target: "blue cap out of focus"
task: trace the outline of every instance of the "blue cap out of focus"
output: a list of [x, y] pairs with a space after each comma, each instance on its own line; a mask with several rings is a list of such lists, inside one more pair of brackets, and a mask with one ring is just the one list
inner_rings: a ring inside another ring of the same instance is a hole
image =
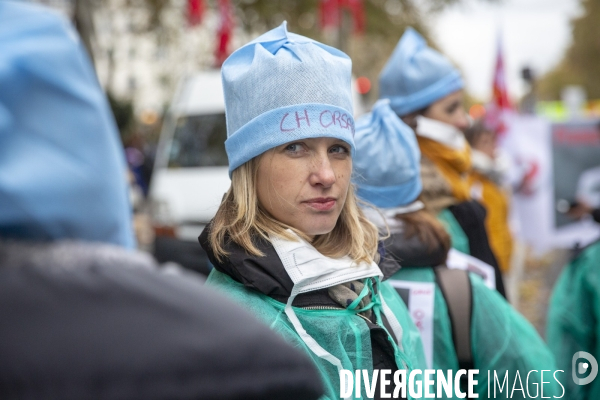
[[459, 71], [455, 68], [445, 56], [427, 46], [426, 42], [423, 37], [412, 28], [408, 28], [402, 36], [390, 58], [384, 67], [379, 77], [380, 85], [380, 98], [386, 98], [390, 100], [390, 106], [398, 115], [402, 116], [424, 108], [436, 101], [454, 92], [463, 88], [464, 84]]
[[402, 206], [409, 204], [416, 200], [422, 190], [422, 183], [420, 175], [420, 150], [413, 130], [400, 119], [391, 108], [388, 100], [379, 100], [374, 106], [372, 112], [363, 116], [357, 120], [355, 137], [356, 155], [353, 161], [354, 173], [354, 182], [357, 188], [357, 195], [362, 199], [380, 208], [388, 208]]
[[126, 166], [116, 127], [106, 99], [98, 83], [88, 57], [75, 32], [67, 20], [44, 7], [12, 1], [0, 1], [0, 237], [31, 240], [74, 239], [110, 243], [132, 248], [135, 244], [131, 223], [131, 216], [126, 179]]
[[298, 139], [322, 137], [333, 137], [347, 142], [354, 152], [354, 125], [351, 86], [351, 60], [345, 53], [305, 37], [288, 32], [285, 21], [282, 25], [266, 33], [234, 52], [222, 65], [222, 74], [226, 111], [228, 138], [225, 143], [228, 156], [230, 173], [244, 163], [272, 148]]

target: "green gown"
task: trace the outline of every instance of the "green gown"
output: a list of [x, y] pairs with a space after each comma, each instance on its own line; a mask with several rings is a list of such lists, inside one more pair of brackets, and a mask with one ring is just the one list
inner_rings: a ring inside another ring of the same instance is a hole
[[[322, 347], [341, 361], [343, 368], [353, 371], [358, 369], [367, 370], [370, 377], [373, 369], [371, 350], [370, 331], [364, 319], [353, 311], [345, 309], [327, 310], [312, 310], [294, 307], [295, 312], [303, 327]], [[338, 399], [340, 394], [340, 378], [337, 369], [331, 364], [315, 355], [303, 342], [284, 312], [285, 304], [256, 291], [247, 289], [240, 283], [223, 273], [213, 269], [206, 283], [221, 290], [261, 319], [294, 345], [304, 349], [314, 361], [322, 376], [326, 394], [324, 399]], [[426, 368], [425, 360], [419, 332], [412, 321], [404, 303], [397, 293], [386, 281], [380, 284], [380, 290], [373, 300], [376, 301], [376, 296], [383, 296], [386, 303], [393, 312], [403, 329], [402, 349], [395, 348], [396, 365], [401, 365], [406, 362], [409, 370]], [[364, 385], [360, 392], [365, 399]], [[376, 306], [373, 311], [378, 312]]]
[[[566, 393], [565, 398], [572, 400], [584, 400], [600, 399], [600, 377], [585, 385], [575, 384], [572, 378], [572, 360], [575, 353], [581, 351], [587, 352], [597, 358], [600, 356], [600, 240], [586, 248], [564, 268], [554, 288], [549, 305], [547, 328], [547, 337], [549, 345], [556, 358], [557, 366], [565, 371]], [[585, 374], [577, 377], [585, 378]]]
[[[532, 325], [519, 313], [496, 291], [488, 288], [478, 276], [470, 273], [470, 279], [472, 290], [472, 308], [471, 335], [474, 367], [479, 370], [477, 392], [480, 399], [494, 398], [494, 371], [501, 384], [508, 370], [508, 398], [517, 399], [531, 398], [519, 388], [526, 389], [527, 374], [533, 370], [538, 370], [529, 375], [529, 392], [532, 398], [541, 381], [540, 370], [552, 370], [544, 373], [544, 390], [544, 396], [561, 396], [562, 388], [552, 376], [556, 369], [553, 356]], [[449, 370], [458, 370], [458, 362], [453, 343], [451, 324], [445, 299], [438, 285], [435, 284], [433, 322], [433, 369]], [[405, 266], [389, 280], [435, 283], [434, 268], [426, 267], [410, 268]], [[506, 384], [502, 393], [496, 385], [496, 398], [507, 398], [507, 389]], [[566, 374], [560, 372], [556, 374], [561, 383], [567, 380]], [[490, 392], [488, 397], [488, 385]], [[520, 381], [517, 376], [518, 370]]]

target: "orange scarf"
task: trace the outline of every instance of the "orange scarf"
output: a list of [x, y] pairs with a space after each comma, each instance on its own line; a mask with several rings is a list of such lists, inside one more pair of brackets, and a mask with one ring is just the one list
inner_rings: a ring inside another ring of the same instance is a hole
[[417, 135], [417, 138], [422, 154], [428, 158], [433, 162], [450, 185], [455, 198], [460, 201], [465, 201], [470, 199], [470, 193], [467, 180], [468, 174], [471, 168], [471, 150], [467, 143], [464, 148], [459, 150], [454, 149], [434, 140]]
[[501, 270], [507, 273], [510, 269], [510, 264], [513, 246], [513, 240], [508, 221], [509, 211], [509, 194], [503, 188], [487, 177], [477, 172], [472, 172], [468, 180], [471, 188], [475, 188], [473, 196], [483, 204], [487, 210], [487, 214], [485, 222], [486, 230], [488, 234], [489, 243], [496, 257]]

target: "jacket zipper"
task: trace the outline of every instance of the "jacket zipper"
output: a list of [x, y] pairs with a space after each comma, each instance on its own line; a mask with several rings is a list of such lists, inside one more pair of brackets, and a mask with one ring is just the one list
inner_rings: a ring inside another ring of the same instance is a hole
[[[301, 307], [302, 309], [311, 310], [347, 310], [341, 307], [323, 306], [308, 306], [306, 307]], [[366, 317], [359, 313], [358, 313], [354, 315], [357, 315], [367, 321], [371, 323], [374, 323]]]
[[308, 306], [304, 307], [300, 307], [303, 309], [312, 310], [343, 310], [345, 309], [341, 307], [327, 306]]

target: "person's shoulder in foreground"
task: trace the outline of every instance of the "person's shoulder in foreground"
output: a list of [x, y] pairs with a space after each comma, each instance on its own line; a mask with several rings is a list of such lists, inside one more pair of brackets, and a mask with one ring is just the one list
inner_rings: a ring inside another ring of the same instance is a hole
[[309, 359], [251, 316], [191, 276], [164, 274], [147, 254], [135, 251], [127, 192], [124, 157], [108, 105], [75, 32], [65, 19], [42, 7], [18, 2], [0, 1], [0, 179], [0, 375], [0, 398], [5, 399], [267, 399], [316, 399], [323, 393], [320, 378]]
[[82, 399], [86, 398], [109, 399], [303, 399], [318, 398], [321, 392], [320, 378], [308, 358], [287, 344], [274, 332], [195, 277], [161, 272], [150, 257], [140, 252], [132, 252], [116, 246], [72, 241], [49, 243], [0, 241], [0, 313], [3, 322], [0, 328], [0, 398]]

